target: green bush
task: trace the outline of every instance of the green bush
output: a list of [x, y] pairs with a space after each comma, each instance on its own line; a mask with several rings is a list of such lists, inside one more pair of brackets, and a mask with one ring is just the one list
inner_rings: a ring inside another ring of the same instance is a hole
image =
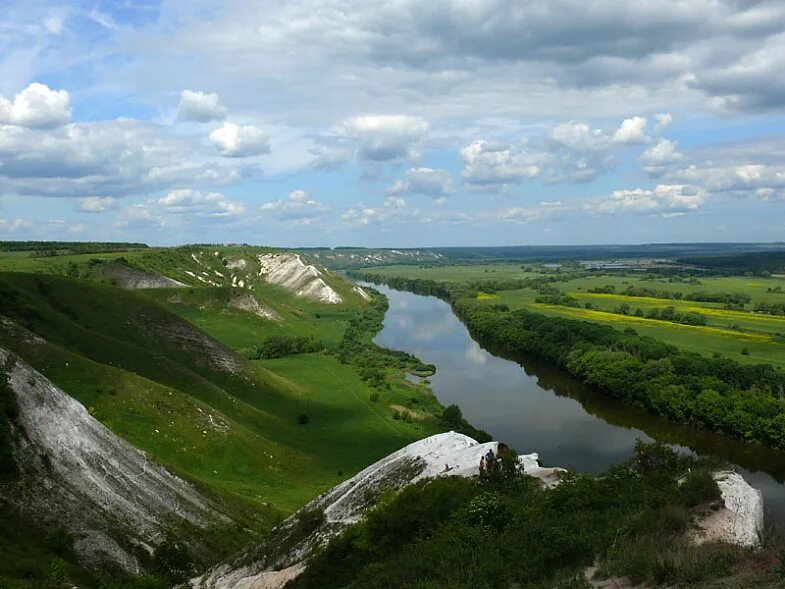
[[272, 335], [268, 337], [259, 344], [253, 347], [248, 356], [251, 360], [281, 358], [289, 355], [316, 352], [321, 351], [324, 346], [316, 340], [303, 336]]
[[699, 471], [691, 472], [685, 477], [680, 487], [680, 493], [683, 503], [689, 507], [693, 507], [702, 503], [716, 499], [720, 496], [720, 492], [717, 483], [711, 473], [700, 469]]
[[558, 486], [545, 490], [539, 482], [516, 471], [510, 484], [481, 484], [458, 477], [443, 477], [417, 483], [392, 496], [384, 497], [362, 522], [346, 530], [312, 558], [306, 571], [292, 584], [299, 589], [346, 587], [352, 589], [471, 587], [583, 587], [583, 568], [599, 561], [602, 571], [632, 577], [636, 583], [664, 583], [682, 586], [727, 574], [734, 558], [732, 551], [712, 546], [695, 547], [680, 539], [692, 514], [684, 503], [708, 495], [706, 480], [711, 477], [708, 467], [698, 460], [679, 455], [664, 446], [639, 444], [634, 457], [597, 477], [569, 472]]

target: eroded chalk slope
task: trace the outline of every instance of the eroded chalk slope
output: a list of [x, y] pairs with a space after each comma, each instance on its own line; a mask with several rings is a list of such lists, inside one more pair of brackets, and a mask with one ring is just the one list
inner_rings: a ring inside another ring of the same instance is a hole
[[147, 455], [117, 436], [90, 415], [84, 407], [41, 374], [6, 350], [0, 347], [0, 361], [5, 367], [10, 386], [16, 397], [19, 411], [15, 424], [15, 455], [20, 472], [19, 484], [4, 486], [1, 491], [7, 500], [43, 524], [65, 528], [74, 534], [76, 552], [87, 565], [109, 560], [129, 571], [138, 571], [141, 551], [149, 552], [163, 540], [168, 531], [191, 526], [202, 528], [227, 520], [191, 485], [148, 459]]

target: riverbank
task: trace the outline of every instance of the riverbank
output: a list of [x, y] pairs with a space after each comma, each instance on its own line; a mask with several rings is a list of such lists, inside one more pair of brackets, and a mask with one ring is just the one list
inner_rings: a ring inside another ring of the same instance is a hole
[[550, 363], [531, 356], [507, 354], [496, 348], [486, 349], [473, 340], [466, 327], [456, 316], [448, 303], [437, 298], [376, 286], [390, 300], [390, 308], [385, 318], [384, 327], [375, 340], [379, 345], [407, 351], [438, 367], [436, 374], [429, 379], [432, 392], [443, 405], [458, 404], [466, 419], [522, 452], [538, 451], [544, 464], [562, 466], [576, 472], [600, 473], [612, 464], [624, 461], [633, 453], [636, 440], [665, 442], [683, 452], [712, 456], [735, 467], [754, 486], [763, 492], [768, 525], [776, 525], [785, 520], [785, 456], [783, 452], [744, 442], [664, 419], [641, 408], [622, 404], [612, 397], [590, 389]]
[[761, 553], [757, 552], [761, 513], [760, 495], [735, 473], [713, 473], [709, 462], [681, 456], [659, 445], [639, 445], [633, 458], [595, 477], [539, 466], [536, 454], [524, 456], [508, 453], [483, 474], [479, 469], [480, 459], [489, 451], [499, 455], [498, 442], [481, 443], [451, 431], [418, 441], [386, 457], [306, 506], [276, 529], [268, 542], [190, 582], [194, 586], [222, 589], [262, 586], [277, 589], [290, 580], [298, 588], [407, 586], [413, 582], [430, 586], [486, 586], [579, 587], [573, 583], [593, 562], [596, 578], [625, 577], [629, 580], [694, 586], [754, 574], [754, 586], [768, 586], [778, 578], [767, 570], [754, 570]]
[[541, 357], [566, 370], [583, 383], [629, 404], [642, 406], [654, 413], [669, 419], [771, 447], [785, 449], [785, 373], [768, 365], [744, 365], [727, 358], [708, 358], [686, 352], [630, 329], [619, 331], [611, 327], [583, 321], [551, 317], [521, 309], [513, 311], [505, 305], [480, 303], [477, 299], [478, 286], [452, 285], [419, 279], [393, 278], [356, 272], [353, 276], [385, 283], [397, 288], [435, 296], [449, 301], [454, 311], [481, 344], [498, 348], [512, 354], [525, 352]]

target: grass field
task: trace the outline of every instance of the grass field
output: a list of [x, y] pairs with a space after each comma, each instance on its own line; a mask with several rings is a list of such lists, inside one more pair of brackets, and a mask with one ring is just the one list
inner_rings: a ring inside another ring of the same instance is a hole
[[[34, 257], [32, 252], [0, 252], [0, 271], [49, 274], [83, 279], [105, 284], [123, 286], [123, 276], [130, 272], [143, 272], [170, 278], [188, 286], [201, 288], [207, 286], [241, 286], [249, 290], [268, 285], [260, 275], [261, 266], [258, 255], [282, 251], [273, 248], [252, 246], [202, 246], [190, 245], [170, 248], [150, 248], [108, 253], [84, 254], [72, 254], [44, 257]], [[352, 291], [352, 285], [333, 272], [322, 269], [321, 276], [343, 299], [348, 304], [358, 304], [362, 299]]]
[[[323, 316], [323, 305], [302, 303], [271, 286], [265, 300], [283, 314], [281, 323], [263, 320], [252, 313], [219, 307], [225, 289], [215, 288], [136, 292], [61, 277], [0, 273], [0, 294], [6, 302], [2, 312], [16, 324], [0, 328], [0, 344], [9, 347], [86, 406], [92, 414], [123, 437], [222, 501], [230, 512], [249, 510], [272, 517], [272, 511], [288, 512], [380, 457], [439, 429], [435, 419], [413, 422], [393, 419], [392, 405], [417, 402], [436, 410], [437, 402], [420, 387], [407, 383], [401, 375], [389, 375], [391, 387], [372, 403], [372, 390], [351, 367], [323, 354], [309, 354], [274, 360], [253, 362], [234, 356], [237, 368], [233, 374], [216, 365], [215, 356], [233, 354], [192, 327], [194, 323], [230, 348], [240, 349], [273, 332], [291, 332], [338, 340], [347, 321], [359, 311], [355, 305], [342, 306]], [[309, 415], [310, 423], [302, 426], [297, 421], [300, 414]]]
[[392, 277], [420, 278], [443, 282], [467, 282], [480, 280], [515, 279], [535, 278], [544, 274], [531, 271], [525, 271], [530, 265], [515, 263], [496, 263], [494, 264], [479, 264], [432, 266], [396, 265], [371, 267], [362, 269], [362, 271]]
[[[545, 314], [586, 320], [610, 325], [618, 329], [630, 328], [690, 351], [706, 354], [722, 354], [745, 363], [767, 362], [785, 369], [785, 342], [779, 341], [785, 333], [785, 317], [760, 314], [749, 312], [757, 302], [785, 303], [785, 293], [773, 292], [777, 287], [785, 291], [785, 279], [778, 277], [699, 277], [699, 284], [669, 281], [667, 277], [646, 278], [640, 274], [588, 274], [565, 271], [557, 275], [560, 279], [551, 285], [581, 302], [582, 306], [590, 302], [592, 309], [566, 307], [536, 303], [537, 291], [530, 288], [500, 291], [495, 293], [480, 292], [476, 298], [485, 304], [504, 303], [513, 308], [525, 308]], [[397, 266], [366, 268], [364, 273], [460, 283], [482, 280], [498, 280], [508, 278], [536, 278], [543, 275], [536, 272], [524, 272], [517, 264], [490, 264], [486, 265], [462, 265], [435, 267]], [[745, 307], [749, 311], [732, 311], [723, 308], [723, 304], [647, 297], [634, 297], [617, 294], [630, 286], [673, 292], [737, 293], [749, 295], [753, 301]], [[691, 326], [640, 317], [619, 315], [611, 311], [623, 304], [629, 305], [633, 312], [640, 307], [644, 313], [649, 309], [673, 306], [677, 311], [702, 313], [706, 318], [707, 326]], [[617, 292], [613, 294], [588, 293], [588, 289], [613, 285]], [[746, 356], [741, 353], [744, 348], [750, 353]]]

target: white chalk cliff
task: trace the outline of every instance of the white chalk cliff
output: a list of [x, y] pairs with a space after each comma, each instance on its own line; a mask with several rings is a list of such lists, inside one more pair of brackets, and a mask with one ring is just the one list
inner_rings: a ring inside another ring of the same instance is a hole
[[89, 414], [85, 407], [56, 386], [41, 374], [6, 350], [0, 347], [0, 363], [5, 366], [11, 388], [16, 396], [19, 412], [15, 425], [15, 455], [23, 484], [2, 488], [4, 498], [41, 523], [65, 528], [75, 534], [75, 548], [83, 563], [93, 563], [108, 560], [129, 571], [140, 570], [136, 554], [141, 550], [149, 552], [163, 539], [168, 529], [184, 524], [202, 527], [228, 520], [213, 509], [194, 487], [148, 459], [147, 455], [118, 437]]
[[[479, 474], [479, 459], [490, 449], [497, 451], [498, 442], [480, 443], [467, 436], [452, 431], [417, 441], [382, 459], [312, 501], [277, 527], [266, 541], [229, 562], [216, 567], [191, 582], [192, 587], [203, 589], [279, 589], [304, 570], [307, 558], [348, 526], [358, 521], [384, 491], [399, 489], [424, 478], [443, 476], [457, 476], [470, 477]], [[756, 545], [762, 524], [763, 510], [759, 491], [753, 488], [738, 474], [724, 471], [716, 474], [725, 506], [701, 522], [701, 529], [711, 534], [702, 538], [748, 546]], [[537, 453], [519, 456], [520, 462], [526, 474], [537, 478], [546, 486], [558, 485], [561, 468], [547, 468], [539, 465]], [[301, 538], [302, 523], [309, 515], [318, 512], [324, 513], [311, 532]]]
[[732, 471], [719, 471], [714, 475], [721, 493], [724, 506], [708, 515], [699, 522], [693, 537], [696, 542], [718, 541], [748, 547], [754, 547], [760, 544], [760, 534], [763, 530], [763, 501], [761, 492], [757, 489], [751, 487], [741, 475]]
[[[498, 442], [480, 443], [467, 436], [453, 432], [448, 432], [417, 441], [380, 460], [311, 502], [281, 524], [266, 542], [229, 563], [218, 566], [191, 582], [192, 586], [210, 589], [278, 589], [304, 569], [304, 561], [317, 549], [348, 526], [358, 521], [384, 491], [401, 488], [424, 478], [443, 476], [473, 476], [478, 474], [480, 459], [490, 449], [497, 450]], [[536, 453], [519, 457], [526, 474], [539, 478], [546, 485], [556, 484], [561, 469], [540, 467]], [[305, 538], [294, 538], [301, 517], [315, 511], [323, 512], [324, 517], [316, 529]], [[275, 547], [283, 544], [293, 546], [283, 554], [279, 554]]]
[[260, 265], [259, 276], [263, 277], [270, 283], [278, 285], [293, 292], [295, 295], [320, 302], [332, 304], [340, 304], [342, 300], [341, 296], [325, 281], [322, 271], [312, 265], [305, 263], [299, 254], [288, 252], [263, 254], [258, 256]]

